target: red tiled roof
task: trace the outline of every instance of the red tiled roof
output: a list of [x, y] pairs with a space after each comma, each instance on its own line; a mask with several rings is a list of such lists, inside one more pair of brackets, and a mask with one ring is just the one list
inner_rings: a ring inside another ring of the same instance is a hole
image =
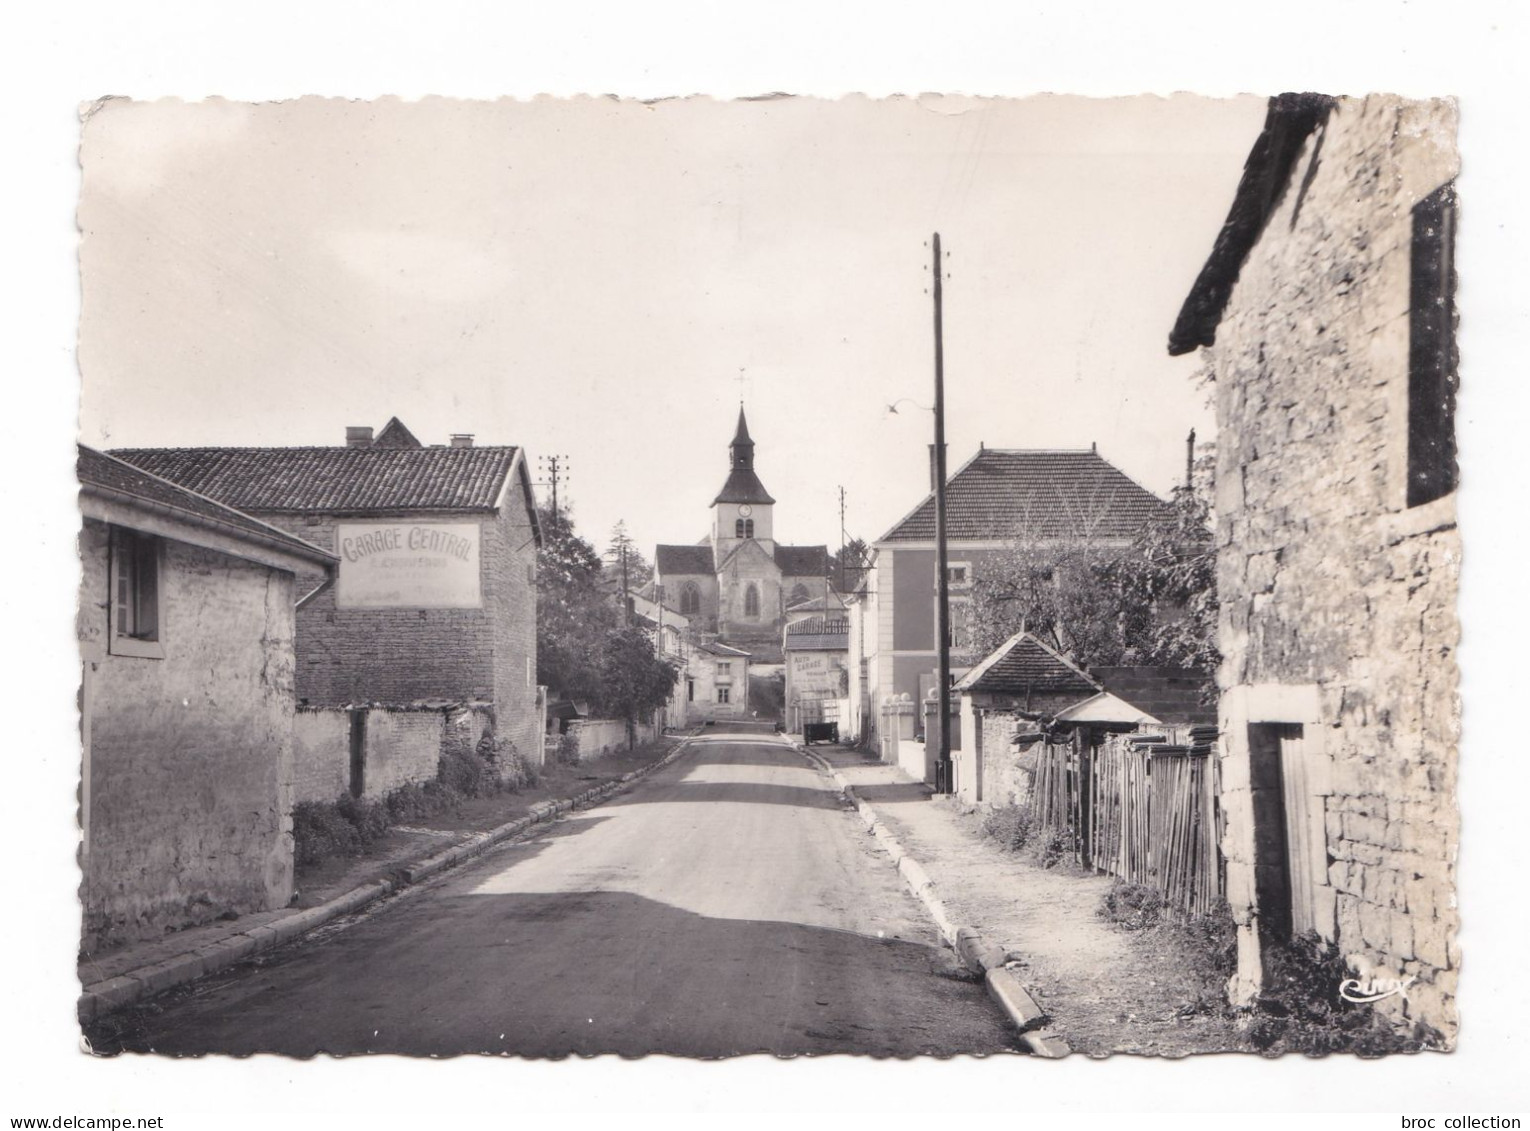
[[[953, 541], [979, 541], [1017, 537], [1130, 539], [1166, 504], [1092, 450], [1052, 451], [983, 449], [949, 479], [946, 492], [948, 538]], [[936, 536], [933, 493], [879, 540], [884, 542], [933, 540]]]
[[118, 458], [175, 483], [239, 509], [267, 512], [414, 510], [492, 510], [518, 451], [514, 446], [461, 448], [398, 448], [374, 447], [122, 449], [111, 453]]
[[1098, 682], [1030, 634], [1022, 632], [1012, 637], [967, 673], [956, 685], [956, 689], [1019, 694], [1027, 691], [1096, 693], [1102, 689]]
[[77, 459], [77, 476], [84, 490], [95, 488], [152, 506], [198, 524], [215, 526], [236, 535], [242, 535], [264, 544], [278, 547], [316, 561], [331, 562], [338, 560], [330, 553], [249, 515], [142, 470], [123, 461], [80, 444]]

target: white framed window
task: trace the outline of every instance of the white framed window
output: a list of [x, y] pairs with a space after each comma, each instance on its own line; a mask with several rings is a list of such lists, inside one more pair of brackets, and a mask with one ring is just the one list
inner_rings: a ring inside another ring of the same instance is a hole
[[720, 704], [726, 704], [730, 702], [731, 688], [726, 685], [718, 685], [716, 689], [716, 702]]
[[731, 661], [717, 661], [715, 664], [715, 672], [717, 681], [722, 682], [731, 682]]
[[960, 597], [952, 596], [949, 601], [949, 612], [950, 648], [954, 651], [968, 651], [973, 645], [973, 625], [972, 621], [973, 607], [970, 597]]
[[947, 586], [949, 591], [966, 590], [972, 587], [973, 579], [971, 563], [964, 561], [947, 562]]
[[111, 593], [108, 650], [110, 654], [146, 658], [163, 658], [163, 613], [162, 604], [163, 542], [159, 538], [114, 526], [110, 544], [110, 575]]

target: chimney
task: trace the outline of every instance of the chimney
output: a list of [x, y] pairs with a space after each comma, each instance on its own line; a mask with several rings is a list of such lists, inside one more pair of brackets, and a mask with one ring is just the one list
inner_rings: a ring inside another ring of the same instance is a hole
[[929, 455], [930, 489], [932, 493], [936, 490], [938, 483], [938, 476], [936, 456], [936, 446], [932, 443], [927, 445]]
[[371, 426], [347, 426], [346, 431], [346, 447], [351, 448], [362, 448], [371, 447], [373, 440], [373, 430]]
[[453, 433], [450, 438], [450, 446], [453, 448], [472, 448], [474, 445], [474, 434], [460, 433]]

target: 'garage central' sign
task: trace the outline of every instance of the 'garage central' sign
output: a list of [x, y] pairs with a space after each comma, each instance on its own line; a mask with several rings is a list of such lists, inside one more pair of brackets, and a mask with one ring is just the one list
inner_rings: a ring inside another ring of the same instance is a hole
[[344, 523], [337, 526], [336, 550], [340, 558], [336, 605], [343, 608], [477, 608], [482, 606], [480, 571], [480, 529], [477, 523], [435, 524], [411, 523]]

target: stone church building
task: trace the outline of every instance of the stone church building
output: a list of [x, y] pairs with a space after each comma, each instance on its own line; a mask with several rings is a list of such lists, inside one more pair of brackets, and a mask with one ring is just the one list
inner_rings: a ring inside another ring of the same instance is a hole
[[692, 627], [748, 651], [756, 662], [781, 662], [781, 630], [790, 607], [827, 596], [828, 556], [826, 546], [788, 546], [775, 540], [772, 499], [754, 470], [754, 447], [741, 406], [735, 435], [730, 446], [730, 472], [713, 504], [710, 535], [698, 544], [656, 546], [655, 581], [662, 586], [665, 601], [689, 618]]

